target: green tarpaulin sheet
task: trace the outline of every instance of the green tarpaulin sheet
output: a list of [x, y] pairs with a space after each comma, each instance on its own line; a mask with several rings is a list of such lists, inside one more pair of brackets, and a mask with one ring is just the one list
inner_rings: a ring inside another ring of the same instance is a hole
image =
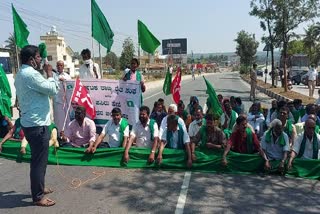
[[[163, 155], [163, 162], [160, 167], [155, 164], [148, 165], [146, 161], [150, 153], [150, 149], [138, 148], [130, 148], [130, 162], [126, 165], [121, 164], [121, 161], [124, 149], [122, 148], [112, 148], [98, 149], [95, 154], [84, 154], [84, 148], [57, 148], [57, 155], [54, 148], [50, 147], [48, 163], [52, 165], [57, 165], [57, 159], [60, 165], [92, 166], [107, 167], [136, 168], [151, 168], [167, 170], [173, 170], [184, 171], [188, 170], [185, 163], [185, 154], [183, 150], [165, 149]], [[197, 160], [193, 165], [191, 171], [205, 172], [210, 173], [221, 173], [244, 174], [255, 174], [263, 172], [264, 160], [258, 155], [249, 155], [230, 152], [227, 157], [228, 161], [228, 167], [221, 166], [222, 151], [196, 151]], [[310, 179], [320, 179], [320, 160], [305, 160], [295, 159], [292, 170], [285, 172], [287, 176], [307, 178]], [[30, 158], [30, 150], [27, 146], [27, 154], [23, 156], [20, 155], [20, 143], [9, 141], [4, 144], [2, 152], [0, 156], [1, 157], [17, 161], [18, 162], [29, 162]], [[275, 172], [279, 162], [275, 160], [272, 164], [274, 170], [271, 172]]]

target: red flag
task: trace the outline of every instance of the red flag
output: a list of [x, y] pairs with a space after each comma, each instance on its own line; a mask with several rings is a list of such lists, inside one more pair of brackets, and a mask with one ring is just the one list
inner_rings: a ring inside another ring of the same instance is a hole
[[86, 110], [87, 115], [91, 117], [91, 119], [94, 119], [96, 115], [96, 111], [90, 96], [86, 88], [81, 82], [79, 78], [77, 78], [75, 84], [72, 98], [71, 99], [72, 101], [77, 103], [78, 105], [83, 106], [87, 109]]
[[178, 67], [177, 72], [174, 79], [173, 80], [171, 84], [171, 92], [173, 96], [173, 99], [176, 104], [178, 104], [180, 100], [181, 81], [181, 69], [182, 68]]

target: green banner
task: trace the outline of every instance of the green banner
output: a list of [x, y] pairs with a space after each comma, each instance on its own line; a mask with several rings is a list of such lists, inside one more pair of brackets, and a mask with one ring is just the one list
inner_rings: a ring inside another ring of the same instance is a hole
[[[163, 163], [159, 166], [155, 164], [148, 164], [147, 160], [150, 153], [150, 149], [138, 148], [130, 148], [130, 160], [127, 165], [123, 165], [121, 162], [124, 150], [123, 148], [112, 148], [98, 149], [95, 154], [84, 154], [84, 148], [58, 148], [56, 154], [54, 148], [50, 147], [48, 162], [47, 164], [56, 165], [58, 160], [60, 165], [92, 166], [109, 167], [134, 168], [158, 168], [164, 170], [186, 171], [190, 169], [186, 169], [185, 153], [183, 150], [165, 149], [163, 155]], [[255, 174], [263, 172], [264, 161], [258, 154], [249, 155], [230, 152], [227, 157], [228, 161], [228, 167], [221, 166], [222, 151], [202, 150], [204, 151], [196, 151], [197, 160], [193, 165], [191, 171], [214, 173], [248, 174]], [[307, 160], [295, 159], [292, 170], [286, 172], [286, 176], [313, 179], [320, 179], [320, 160]], [[20, 155], [20, 143], [9, 141], [3, 145], [3, 149], [0, 157], [6, 158], [20, 162], [30, 162], [30, 150], [27, 146], [27, 154], [23, 156]], [[270, 172], [276, 172], [279, 162], [279, 161], [272, 162], [273, 170]]]

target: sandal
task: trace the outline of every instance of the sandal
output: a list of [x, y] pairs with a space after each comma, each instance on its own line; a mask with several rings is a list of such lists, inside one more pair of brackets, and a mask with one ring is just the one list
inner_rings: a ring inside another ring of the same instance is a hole
[[55, 201], [48, 198], [44, 198], [39, 201], [33, 203], [35, 204], [33, 205], [45, 207], [49, 207], [55, 205]]
[[44, 194], [49, 194], [54, 192], [54, 190], [50, 188], [45, 188], [44, 190]]

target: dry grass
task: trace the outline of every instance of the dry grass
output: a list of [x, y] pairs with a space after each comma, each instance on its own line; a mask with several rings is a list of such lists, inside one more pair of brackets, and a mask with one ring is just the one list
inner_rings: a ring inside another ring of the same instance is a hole
[[[284, 88], [276, 88], [272, 87], [272, 85], [261, 80], [257, 80], [257, 85], [258, 85], [264, 88], [268, 89], [273, 92], [285, 97], [293, 100], [296, 99], [301, 99], [304, 105], [311, 103], [315, 103], [316, 100], [313, 98], [309, 98], [309, 96], [304, 95], [294, 91], [290, 91], [284, 92]], [[249, 80], [250, 79], [249, 75], [243, 75], [241, 76], [247, 80]]]

